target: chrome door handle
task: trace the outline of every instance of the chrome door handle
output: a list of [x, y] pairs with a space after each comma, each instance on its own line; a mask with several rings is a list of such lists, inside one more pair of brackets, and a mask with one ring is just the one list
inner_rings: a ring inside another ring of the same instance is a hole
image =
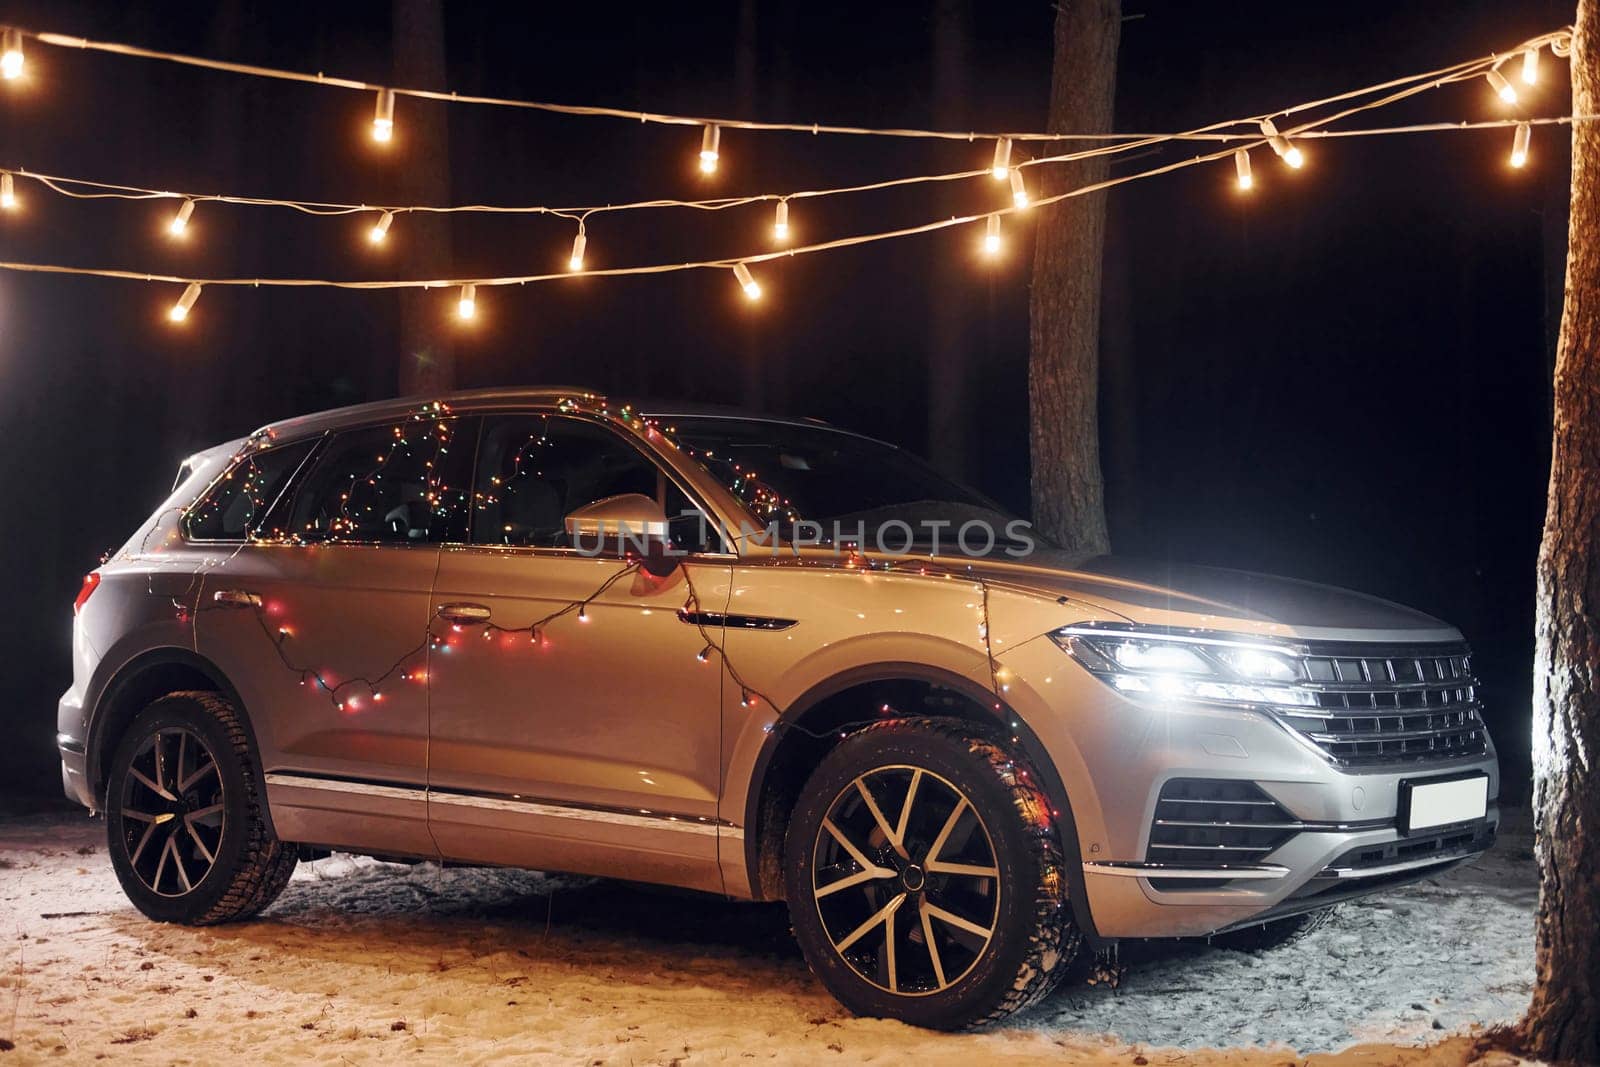
[[260, 608], [262, 604], [261, 596], [245, 590], [235, 589], [217, 590], [213, 595], [213, 601], [220, 605], [238, 607]]
[[479, 624], [488, 622], [491, 616], [491, 609], [484, 605], [473, 603], [451, 603], [440, 606], [436, 611], [439, 616], [453, 623], [466, 624]]

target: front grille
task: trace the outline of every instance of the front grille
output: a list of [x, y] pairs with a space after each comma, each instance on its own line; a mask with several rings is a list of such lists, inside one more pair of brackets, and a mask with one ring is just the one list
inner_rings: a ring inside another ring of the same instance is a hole
[[[1245, 781], [1194, 779], [1174, 779], [1166, 782], [1159, 796], [1146, 855], [1147, 862], [1186, 867], [1224, 867], [1256, 864], [1291, 837], [1301, 825], [1256, 785]], [[1153, 877], [1150, 884], [1156, 889], [1205, 889], [1221, 884], [1227, 880], [1165, 879]]]
[[1392, 649], [1315, 650], [1302, 660], [1317, 702], [1315, 707], [1279, 707], [1278, 714], [1341, 765], [1357, 765], [1449, 759], [1481, 755], [1487, 751], [1487, 739], [1467, 651], [1459, 646], [1434, 648]]

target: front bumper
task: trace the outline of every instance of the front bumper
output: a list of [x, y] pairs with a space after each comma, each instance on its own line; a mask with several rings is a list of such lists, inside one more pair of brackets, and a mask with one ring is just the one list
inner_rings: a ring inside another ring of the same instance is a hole
[[[1301, 736], [1264, 711], [1190, 703], [1157, 705], [1120, 695], [1083, 671], [1049, 640], [1034, 640], [1011, 649], [1003, 658], [1011, 704], [1029, 722], [1056, 768], [1076, 822], [1086, 902], [1095, 933], [1105, 938], [1201, 936], [1302, 911], [1440, 871], [1480, 853], [1491, 844], [1498, 821], [1498, 767], [1492, 743], [1481, 757], [1344, 768], [1332, 762]], [[1187, 871], [1149, 866], [1152, 829], [1163, 788], [1175, 778], [1252, 783], [1283, 810], [1292, 828], [1280, 845], [1244, 866], [1197, 865]], [[1475, 771], [1488, 775], [1489, 810], [1482, 821], [1405, 836], [1398, 831], [1400, 783]]]

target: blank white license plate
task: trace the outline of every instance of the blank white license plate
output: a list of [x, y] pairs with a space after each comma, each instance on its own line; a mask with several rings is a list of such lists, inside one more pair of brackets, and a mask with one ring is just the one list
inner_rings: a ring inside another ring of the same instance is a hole
[[1411, 781], [1402, 784], [1402, 789], [1409, 792], [1409, 802], [1404, 805], [1405, 817], [1403, 831], [1408, 832], [1481, 819], [1486, 816], [1488, 778], [1484, 774], [1472, 777], [1440, 781]]

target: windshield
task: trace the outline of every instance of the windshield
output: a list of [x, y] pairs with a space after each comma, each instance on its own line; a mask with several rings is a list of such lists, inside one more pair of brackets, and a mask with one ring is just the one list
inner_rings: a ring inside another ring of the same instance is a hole
[[672, 418], [667, 429], [680, 445], [743, 503], [759, 524], [773, 524], [782, 539], [795, 538], [803, 523], [812, 526], [805, 536], [825, 544], [845, 541], [892, 550], [902, 544], [919, 547], [952, 545], [964, 524], [977, 523], [992, 532], [996, 545], [1016, 542], [1015, 526], [1024, 525], [985, 496], [944, 477], [925, 462], [892, 445], [830, 428], [761, 420], [703, 417]]

